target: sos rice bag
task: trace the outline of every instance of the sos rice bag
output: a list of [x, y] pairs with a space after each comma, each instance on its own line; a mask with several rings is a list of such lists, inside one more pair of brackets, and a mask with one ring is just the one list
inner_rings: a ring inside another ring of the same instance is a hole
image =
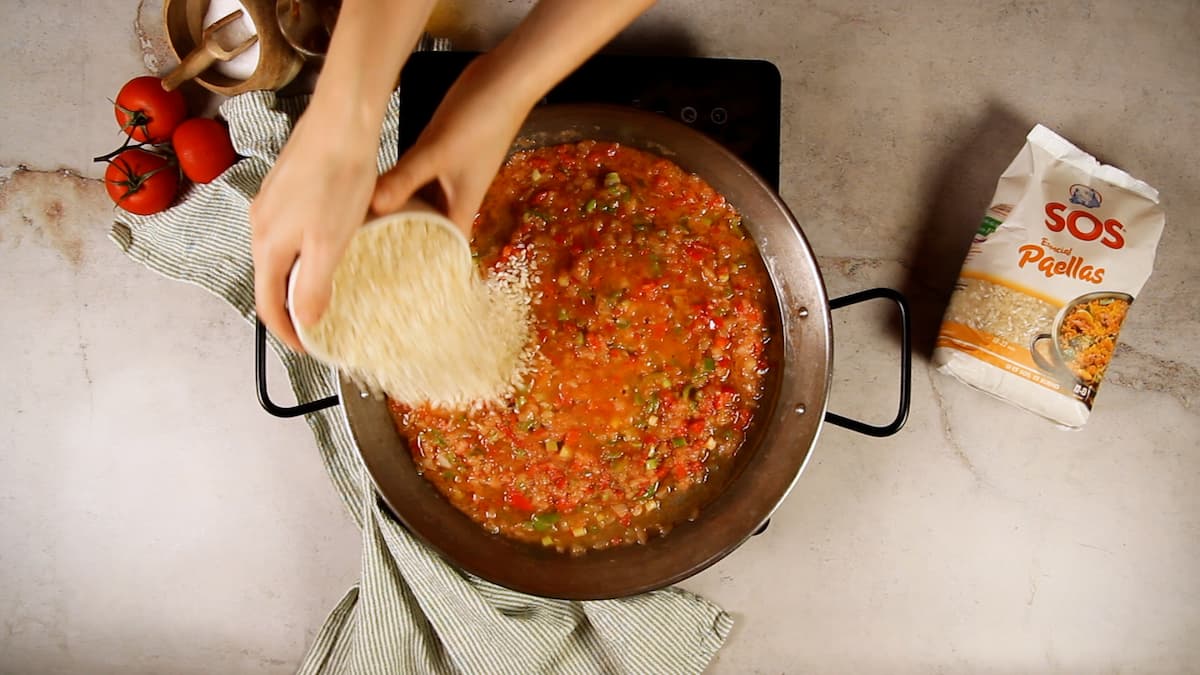
[[1026, 144], [1000, 178], [996, 192], [971, 245], [941, 325], [932, 360], [939, 371], [1072, 429], [1086, 423], [1129, 307], [1151, 273], [1165, 219], [1156, 189], [1116, 168], [1103, 164], [1040, 124], [1028, 134]]

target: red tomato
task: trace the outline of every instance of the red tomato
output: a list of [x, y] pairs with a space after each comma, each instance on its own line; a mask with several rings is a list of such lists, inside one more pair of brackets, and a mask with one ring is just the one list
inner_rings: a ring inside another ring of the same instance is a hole
[[217, 120], [206, 118], [191, 118], [179, 125], [171, 139], [181, 168], [186, 176], [194, 182], [201, 183], [208, 183], [234, 164], [237, 158], [228, 132], [225, 126]]
[[138, 149], [128, 149], [111, 160], [105, 174], [105, 181], [108, 193], [115, 203], [129, 212], [141, 215], [147, 215], [159, 212], [170, 206], [176, 196], [179, 180], [177, 169], [163, 157]]
[[187, 116], [186, 104], [183, 95], [177, 90], [168, 92], [162, 88], [160, 79], [152, 76], [143, 76], [132, 79], [123, 86], [116, 97], [114, 109], [117, 123], [137, 141], [159, 143], [169, 140], [173, 131]]

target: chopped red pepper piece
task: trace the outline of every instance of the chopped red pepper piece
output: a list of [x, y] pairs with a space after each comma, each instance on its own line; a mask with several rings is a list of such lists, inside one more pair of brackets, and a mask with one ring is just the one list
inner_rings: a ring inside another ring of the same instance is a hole
[[511, 506], [525, 512], [530, 512], [534, 511], [534, 505], [526, 496], [519, 491], [511, 487], [504, 490], [504, 501]]

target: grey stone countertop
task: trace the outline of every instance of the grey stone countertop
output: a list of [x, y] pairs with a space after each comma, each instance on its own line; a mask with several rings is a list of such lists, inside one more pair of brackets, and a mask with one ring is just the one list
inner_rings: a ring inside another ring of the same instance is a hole
[[[913, 301], [917, 333], [911, 418], [900, 435], [878, 441], [827, 425], [804, 474], [765, 532], [683, 585], [733, 612], [737, 627], [710, 672], [1186, 672], [1200, 664], [1200, 411], [1197, 407], [1200, 249], [1200, 4], [1188, 1], [938, 2], [664, 0], [618, 40], [621, 50], [644, 47], [773, 61], [783, 75], [782, 191], [819, 258], [831, 296], [880, 285], [902, 289]], [[292, 672], [327, 613], [358, 576], [359, 536], [330, 486], [305, 423], [272, 419], [258, 408], [251, 385], [252, 331], [217, 300], [194, 288], [165, 280], [126, 260], [106, 238], [114, 212], [90, 158], [118, 144], [109, 100], [131, 75], [165, 72], [174, 62], [162, 41], [161, 3], [14, 1], [0, 7], [3, 42], [0, 167], [0, 672], [177, 673]], [[1154, 272], [1132, 309], [1090, 423], [1070, 433], [932, 371], [927, 354], [969, 233], [978, 223], [999, 175], [1037, 121], [1160, 189], [1168, 216]], [[831, 408], [880, 420], [895, 403], [895, 355], [885, 308], [862, 307], [834, 313], [836, 352]], [[530, 3], [463, 0], [439, 8], [440, 27], [463, 47], [487, 47], [517, 21]]]

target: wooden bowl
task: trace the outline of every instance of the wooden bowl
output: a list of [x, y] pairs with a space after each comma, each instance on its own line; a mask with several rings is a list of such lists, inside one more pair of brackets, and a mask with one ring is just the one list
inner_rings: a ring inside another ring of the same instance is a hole
[[[239, 0], [255, 25], [260, 51], [257, 67], [249, 78], [242, 80], [229, 77], [210, 67], [195, 78], [196, 82], [210, 91], [227, 96], [254, 90], [277, 90], [291, 82], [300, 71], [304, 63], [303, 57], [286, 42], [280, 30], [276, 14], [275, 0]], [[163, 6], [163, 19], [169, 46], [180, 61], [200, 44], [204, 19], [210, 0], [165, 0]]]

